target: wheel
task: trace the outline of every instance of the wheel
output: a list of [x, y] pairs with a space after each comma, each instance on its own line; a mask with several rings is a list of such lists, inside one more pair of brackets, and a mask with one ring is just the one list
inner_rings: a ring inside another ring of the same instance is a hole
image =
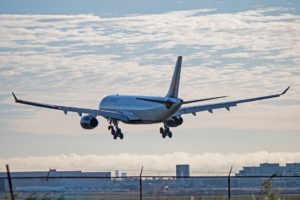
[[114, 135], [116, 134], [114, 129], [112, 127], [111, 129], [111, 134]]
[[116, 128], [116, 134], [121, 134], [121, 129], [120, 128]]
[[171, 138], [172, 138], [172, 132], [170, 130], [168, 133], [168, 137]]
[[166, 136], [166, 134], [164, 133], [162, 133], [162, 138], [165, 138]]
[[121, 140], [125, 137], [124, 136], [122, 132], [119, 136]]
[[114, 134], [113, 137], [115, 140], [116, 140], [118, 136], [116, 135], [118, 134]]
[[164, 132], [164, 130], [161, 126], [160, 128], [160, 133], [163, 134]]

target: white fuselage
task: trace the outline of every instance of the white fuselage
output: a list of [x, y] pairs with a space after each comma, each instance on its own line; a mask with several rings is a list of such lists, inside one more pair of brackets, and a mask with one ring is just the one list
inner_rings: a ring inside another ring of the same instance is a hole
[[[135, 124], [147, 124], [163, 122], [167, 120], [170, 117], [179, 109], [182, 104], [182, 100], [178, 98], [157, 97], [141, 96], [131, 96], [115, 95], [111, 95], [103, 98], [99, 105], [99, 109], [102, 110], [119, 112], [128, 115], [126, 116], [131, 116], [129, 121], [123, 121], [124, 123]], [[155, 102], [145, 101], [138, 98], [143, 98], [152, 100], [163, 101], [171, 101], [173, 102], [172, 106], [168, 108], [165, 104], [161, 104]]]

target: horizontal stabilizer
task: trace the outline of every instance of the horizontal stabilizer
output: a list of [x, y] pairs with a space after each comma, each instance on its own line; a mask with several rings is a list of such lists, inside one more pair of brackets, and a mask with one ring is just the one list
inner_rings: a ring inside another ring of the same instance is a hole
[[176, 102], [173, 102], [169, 100], [164, 101], [164, 100], [151, 99], [145, 98], [135, 98], [139, 100], [151, 102], [161, 104], [163, 104], [167, 107], [165, 108], [169, 108]]

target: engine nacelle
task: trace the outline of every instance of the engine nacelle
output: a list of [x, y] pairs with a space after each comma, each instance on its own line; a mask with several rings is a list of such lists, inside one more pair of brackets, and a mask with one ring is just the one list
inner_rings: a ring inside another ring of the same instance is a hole
[[98, 123], [98, 120], [96, 118], [91, 115], [85, 115], [87, 116], [83, 116], [80, 121], [80, 124], [82, 128], [87, 129], [95, 129], [93, 128], [97, 127]]
[[182, 117], [174, 117], [167, 119], [168, 120], [164, 123], [169, 127], [176, 127], [182, 124], [183, 122], [183, 121]]

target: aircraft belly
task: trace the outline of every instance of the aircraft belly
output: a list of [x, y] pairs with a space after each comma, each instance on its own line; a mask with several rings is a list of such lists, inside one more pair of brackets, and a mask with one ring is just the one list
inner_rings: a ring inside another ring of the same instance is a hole
[[134, 115], [136, 115], [140, 120], [145, 121], [159, 121], [163, 119], [164, 119], [165, 116], [165, 112], [154, 110], [143, 110], [139, 111], [133, 111]]
[[123, 122], [125, 123], [132, 124], [150, 124], [163, 122], [168, 118], [174, 114], [177, 110], [179, 108], [173, 108], [169, 109], [154, 109], [144, 110], [136, 111], [138, 110], [132, 111], [131, 112], [139, 119], [135, 120], [131, 120], [127, 122]]
[[132, 124], [147, 124], [164, 122], [165, 121], [176, 112], [181, 105], [181, 103], [176, 103], [170, 108], [168, 108], [164, 105], [159, 104], [151, 102], [147, 102], [135, 99], [137, 97], [127, 97], [115, 96], [114, 98], [119, 101], [111, 103], [112, 102], [108, 101], [110, 97], [109, 96], [108, 100], [103, 99], [98, 108], [101, 110], [106, 110], [120, 113], [121, 115], [126, 116], [127, 120], [119, 120], [125, 123]]

